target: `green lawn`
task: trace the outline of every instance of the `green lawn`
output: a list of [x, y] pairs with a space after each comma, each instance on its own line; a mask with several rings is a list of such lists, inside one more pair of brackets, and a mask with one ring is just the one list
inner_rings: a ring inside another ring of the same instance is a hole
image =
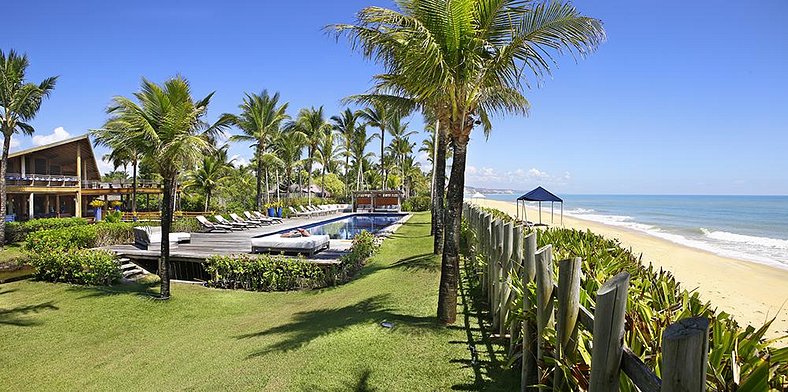
[[[356, 280], [336, 288], [305, 292], [267, 293], [215, 290], [192, 285], [174, 285], [172, 300], [164, 302], [152, 300], [146, 286], [94, 288], [26, 281], [0, 285], [0, 390], [102, 389], [125, 390], [189, 390], [243, 389], [281, 391], [299, 390], [330, 391], [513, 390], [517, 385], [518, 372], [503, 369], [506, 361], [499, 346], [490, 344], [470, 299], [468, 286], [463, 286], [459, 319], [455, 326], [441, 327], [434, 322], [440, 261], [431, 255], [428, 214], [417, 214], [385, 243]], [[478, 360], [471, 361], [470, 342], [479, 352]], [[383, 320], [395, 323], [391, 330], [379, 325]]]

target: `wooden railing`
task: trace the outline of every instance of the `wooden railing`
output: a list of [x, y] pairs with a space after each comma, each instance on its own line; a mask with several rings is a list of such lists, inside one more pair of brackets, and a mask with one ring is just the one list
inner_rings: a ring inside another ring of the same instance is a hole
[[[111, 182], [86, 180], [82, 182], [82, 187], [86, 189], [133, 189], [133, 181], [109, 181]], [[150, 180], [137, 180], [137, 188], [161, 188], [162, 186], [161, 182]]]
[[[480, 284], [488, 299], [493, 330], [503, 337], [508, 337], [510, 353], [514, 353], [517, 342], [522, 338], [522, 356], [521, 379], [522, 390], [545, 390], [534, 386], [540, 384], [539, 371], [548, 354], [554, 358], [566, 361], [577, 349], [577, 334], [579, 327], [592, 332], [591, 364], [589, 390], [594, 392], [618, 391], [620, 372], [624, 373], [641, 392], [669, 391], [704, 391], [708, 349], [709, 321], [704, 318], [683, 319], [667, 327], [663, 333], [661, 379], [624, 345], [625, 317], [630, 275], [623, 271], [603, 284], [596, 293], [596, 307], [591, 311], [580, 305], [581, 258], [574, 258], [558, 261], [558, 281], [554, 282], [555, 272], [551, 244], [537, 249], [537, 231], [526, 234], [523, 226], [497, 219], [491, 214], [474, 205], [466, 203], [462, 214], [473, 235], [471, 262], [481, 259], [483, 263], [473, 266], [480, 270]], [[514, 297], [512, 280], [521, 280], [523, 288], [533, 282], [536, 289], [535, 302], [530, 295], [523, 295], [523, 313], [526, 319], [520, 324], [510, 322]], [[556, 335], [555, 347], [547, 345], [544, 336], [548, 328], [554, 328]], [[567, 386], [561, 385], [564, 378], [554, 375], [553, 390], [566, 390]]]

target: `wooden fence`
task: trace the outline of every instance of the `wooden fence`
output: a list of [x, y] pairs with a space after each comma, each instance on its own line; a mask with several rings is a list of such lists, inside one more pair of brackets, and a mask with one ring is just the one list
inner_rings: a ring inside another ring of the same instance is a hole
[[[641, 392], [669, 391], [704, 391], [708, 351], [709, 321], [704, 318], [683, 319], [669, 326], [663, 333], [661, 379], [624, 345], [625, 317], [630, 275], [624, 271], [605, 282], [596, 293], [596, 307], [592, 312], [580, 305], [580, 270], [583, 260], [576, 258], [558, 261], [557, 283], [551, 245], [537, 249], [537, 231], [527, 233], [523, 226], [499, 219], [475, 205], [466, 203], [462, 211], [473, 235], [471, 261], [482, 259], [482, 263], [476, 264], [482, 290], [486, 292], [493, 331], [501, 338], [509, 340], [509, 355], [513, 355], [522, 336], [522, 391], [545, 390], [547, 386], [533, 387], [542, 382], [539, 375], [547, 356], [561, 360], [573, 357], [577, 349], [577, 336], [579, 327], [592, 332], [591, 364], [589, 390], [593, 392], [618, 391], [620, 372], [624, 373]], [[519, 279], [524, 287], [534, 281], [536, 290], [535, 302], [529, 294], [523, 296], [523, 324], [510, 322], [514, 298], [511, 283]], [[566, 390], [561, 374], [553, 374], [553, 390]], [[555, 346], [547, 345], [544, 337], [546, 329], [555, 329]]]

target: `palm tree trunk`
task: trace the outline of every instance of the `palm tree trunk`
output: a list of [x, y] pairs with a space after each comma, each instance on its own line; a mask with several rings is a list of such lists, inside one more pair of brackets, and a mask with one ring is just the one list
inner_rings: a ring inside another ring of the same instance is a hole
[[309, 161], [307, 167], [307, 181], [308, 185], [307, 187], [308, 203], [311, 207], [312, 202], [311, 201], [311, 176], [313, 161], [313, 151], [310, 147], [309, 152]]
[[459, 276], [459, 249], [461, 218], [467, 148], [467, 140], [460, 140], [453, 138], [454, 155], [447, 195], [447, 202], [445, 214], [445, 237], [441, 267], [441, 272], [437, 313], [439, 321], [444, 324], [451, 324], [456, 321], [457, 291]]
[[385, 172], [383, 160], [384, 160], [384, 148], [385, 142], [384, 144], [385, 134], [385, 129], [384, 127], [380, 127], [381, 131], [381, 147], [380, 162], [381, 172], [382, 190], [386, 190], [385, 177]]
[[[270, 204], [270, 198], [269, 177], [269, 170], [267, 166], [265, 169], [265, 186], [266, 204]], [[258, 211], [263, 211], [259, 208], [258, 206]]]
[[11, 133], [4, 132], [4, 136], [2, 158], [0, 161], [0, 250], [5, 246], [5, 226], [6, 204], [7, 197], [6, 190], [6, 181], [7, 165], [10, 145], [11, 137]]
[[347, 154], [346, 156], [345, 173], [344, 178], [345, 176], [345, 184], [346, 194], [350, 194], [349, 174], [350, 169], [349, 164], [349, 157]]
[[208, 212], [209, 210], [211, 198], [211, 190], [207, 190], [206, 193], [205, 212]]
[[262, 144], [258, 143], [257, 151], [256, 184], [256, 206], [258, 211], [261, 210], [262, 204], [262, 190], [263, 172], [262, 149]]
[[276, 182], [277, 192], [276, 190], [277, 202], [281, 201], [280, 200], [280, 183], [279, 170], [277, 167], [275, 175], [276, 177]]
[[324, 200], [326, 197], [325, 184], [326, 166], [324, 165], [322, 170], [321, 187], [321, 194]]
[[162, 210], [161, 228], [162, 234], [161, 249], [160, 247], [161, 255], [159, 261], [159, 275], [161, 280], [160, 299], [170, 299], [170, 276], [169, 272], [170, 262], [170, 246], [169, 237], [171, 229], [173, 214], [175, 186], [176, 186], [176, 177], [173, 173], [165, 177], [165, 182], [163, 191]]
[[136, 217], [137, 189], [137, 177], [138, 161], [135, 156], [135, 158], [132, 163], [133, 169], [133, 173], [132, 196], [132, 200], [131, 207], [133, 219], [137, 218]]
[[436, 131], [437, 142], [435, 146], [434, 174], [435, 178], [434, 183], [434, 191], [432, 207], [434, 246], [433, 251], [435, 255], [443, 255], [444, 237], [444, 198], [446, 161], [446, 153], [447, 137], [446, 132], [441, 130], [440, 126]]

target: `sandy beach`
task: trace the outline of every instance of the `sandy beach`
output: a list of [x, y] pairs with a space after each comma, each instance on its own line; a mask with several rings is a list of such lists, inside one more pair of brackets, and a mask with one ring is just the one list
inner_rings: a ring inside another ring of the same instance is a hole
[[[712, 253], [678, 244], [643, 233], [625, 228], [564, 216], [563, 227], [583, 230], [587, 229], [604, 236], [620, 240], [623, 246], [629, 247], [636, 253], [642, 253], [644, 260], [672, 272], [686, 289], [696, 289], [703, 299], [709, 301], [718, 309], [733, 315], [742, 324], [762, 325], [764, 321], [777, 316], [768, 335], [772, 338], [788, 334], [788, 270], [748, 261], [724, 257]], [[473, 202], [504, 211], [514, 216], [516, 212], [516, 205], [512, 202], [478, 199]], [[539, 214], [537, 209], [528, 209], [530, 221]], [[550, 223], [549, 213], [543, 215], [544, 223]], [[554, 225], [559, 226], [558, 214]], [[788, 341], [784, 341], [779, 345], [787, 345]]]

